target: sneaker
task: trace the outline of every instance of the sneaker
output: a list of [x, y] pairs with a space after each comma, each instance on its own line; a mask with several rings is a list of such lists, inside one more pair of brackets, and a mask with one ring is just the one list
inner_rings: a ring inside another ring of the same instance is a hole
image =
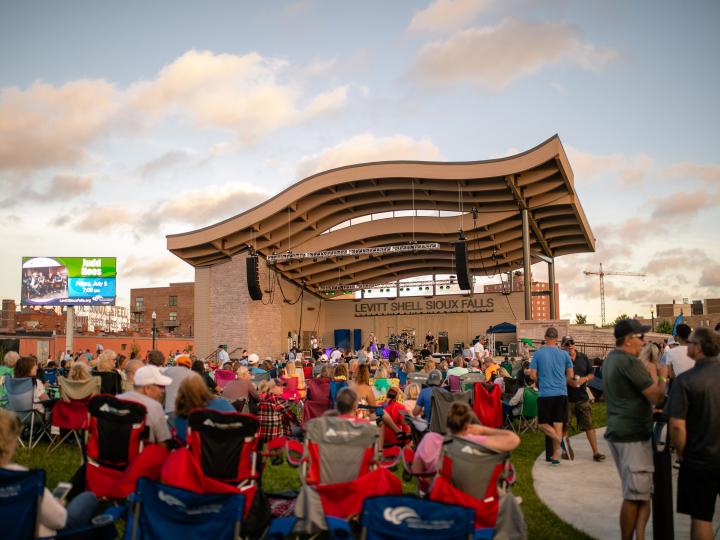
[[551, 459], [550, 462], [551, 465], [554, 466], [560, 465], [560, 461], [556, 459]]
[[596, 462], [601, 462], [605, 461], [606, 457], [604, 454], [597, 453], [599, 454], [593, 454], [593, 460]]
[[566, 450], [570, 460], [574, 460], [574, 451], [571, 445], [569, 436], [563, 438], [563, 443], [562, 441], [561, 445]]

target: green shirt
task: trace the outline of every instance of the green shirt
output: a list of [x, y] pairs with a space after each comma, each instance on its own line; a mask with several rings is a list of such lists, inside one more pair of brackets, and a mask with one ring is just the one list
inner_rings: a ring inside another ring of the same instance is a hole
[[640, 360], [616, 348], [607, 357], [602, 367], [603, 384], [607, 409], [607, 427], [605, 438], [614, 442], [631, 442], [648, 440], [652, 432], [652, 405], [642, 393], [654, 383]]

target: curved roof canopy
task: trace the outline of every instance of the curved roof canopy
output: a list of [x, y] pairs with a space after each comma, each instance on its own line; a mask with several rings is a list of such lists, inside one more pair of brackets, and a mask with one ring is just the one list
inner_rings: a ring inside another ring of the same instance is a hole
[[290, 251], [303, 252], [396, 245], [411, 242], [439, 242], [439, 249], [423, 253], [403, 253], [373, 257], [294, 260], [277, 264], [278, 271], [287, 279], [317, 293], [318, 286], [342, 283], [379, 283], [423, 275], [454, 273], [454, 245], [461, 227], [468, 241], [469, 265], [474, 275], [489, 275], [522, 268], [522, 209], [529, 210], [532, 262], [539, 262], [539, 254], [550, 257], [594, 251], [594, 238], [574, 188], [573, 174], [559, 137], [555, 135], [531, 150], [509, 157], [484, 161], [450, 162], [389, 161], [345, 166], [320, 173], [302, 180], [255, 208], [203, 229], [167, 236], [168, 250], [195, 267], [212, 266], [253, 248], [262, 256]]

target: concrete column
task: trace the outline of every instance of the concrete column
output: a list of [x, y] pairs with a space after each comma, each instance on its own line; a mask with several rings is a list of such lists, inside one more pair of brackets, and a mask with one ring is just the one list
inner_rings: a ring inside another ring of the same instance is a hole
[[65, 350], [70, 350], [72, 354], [74, 352], [73, 348], [74, 330], [74, 306], [68, 306], [66, 310], [66, 339]]
[[557, 319], [556, 307], [555, 286], [555, 277], [554, 262], [554, 258], [551, 258], [553, 262], [548, 262], [548, 277], [550, 293], [550, 298], [549, 302], [550, 310], [550, 319], [553, 320]]
[[527, 209], [521, 209], [522, 225], [522, 239], [523, 255], [524, 277], [524, 304], [525, 320], [532, 320], [532, 282], [531, 265], [530, 242], [529, 218]]

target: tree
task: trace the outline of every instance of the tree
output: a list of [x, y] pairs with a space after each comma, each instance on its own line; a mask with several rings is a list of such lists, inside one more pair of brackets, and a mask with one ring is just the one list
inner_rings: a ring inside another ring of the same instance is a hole
[[655, 331], [658, 333], [667, 334], [671, 334], [673, 325], [669, 320], [663, 319], [655, 324]]
[[579, 314], [575, 314], [575, 324], [582, 325], [588, 324], [587, 323], [587, 315], [577, 313]]
[[630, 318], [627, 314], [624, 313], [619, 315], [618, 316], [610, 325], [614, 327], [619, 321], [623, 320], [626, 320]]

